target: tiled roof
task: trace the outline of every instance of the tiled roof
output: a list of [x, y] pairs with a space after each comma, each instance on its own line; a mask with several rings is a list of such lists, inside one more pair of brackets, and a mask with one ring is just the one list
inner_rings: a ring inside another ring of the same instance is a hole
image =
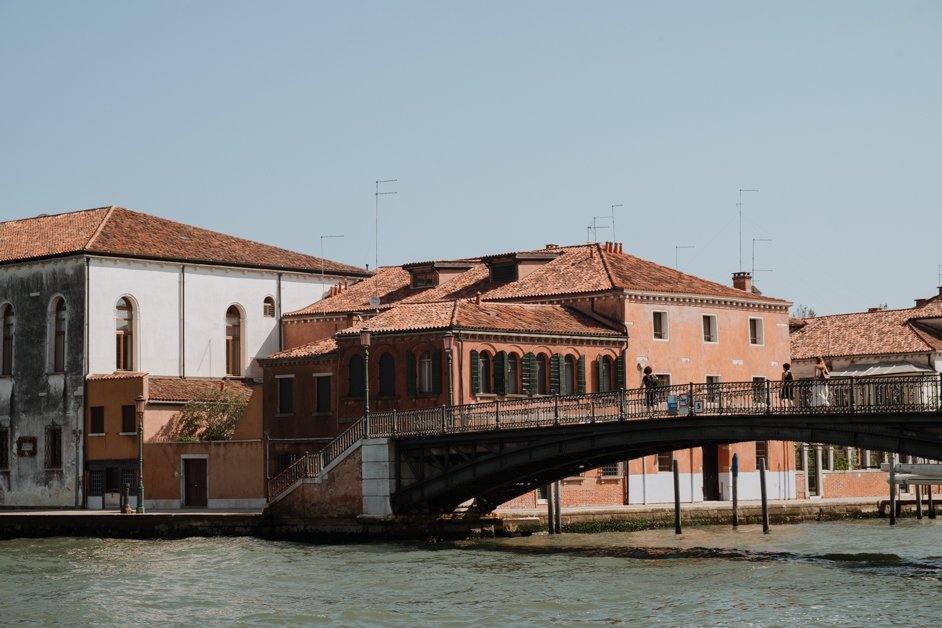
[[433, 329], [473, 330], [530, 333], [550, 333], [574, 336], [585, 335], [622, 336], [623, 332], [603, 324], [569, 307], [552, 305], [459, 301], [400, 305], [338, 333], [338, 337], [357, 334], [362, 328], [367, 327], [374, 333], [414, 331]]
[[149, 401], [179, 402], [184, 403], [215, 390], [225, 389], [233, 392], [239, 398], [246, 401], [252, 396], [253, 386], [240, 380], [202, 379], [192, 379], [152, 377], [149, 380], [148, 393]]
[[[401, 300], [406, 297], [424, 289], [411, 289], [411, 276], [407, 271], [399, 267], [384, 267], [372, 276], [302, 309], [283, 314], [286, 318], [301, 317], [316, 314], [324, 314], [361, 311], [388, 308], [390, 304]], [[377, 307], [370, 306], [369, 299], [374, 296], [379, 297], [381, 304]]]
[[840, 356], [881, 355], [905, 353], [915, 353], [938, 350], [942, 347], [942, 336], [937, 329], [920, 323], [918, 319], [929, 319], [942, 317], [942, 301], [934, 301], [922, 307], [898, 310], [891, 310], [846, 314], [804, 319], [805, 326], [791, 334], [791, 354], [793, 359], [805, 359], [817, 356], [827, 357]]
[[124, 379], [140, 379], [146, 377], [148, 373], [136, 372], [123, 371], [107, 374], [89, 374], [86, 379], [89, 381], [117, 380]]
[[285, 350], [268, 356], [265, 360], [293, 359], [328, 355], [336, 351], [337, 347], [337, 341], [333, 338], [328, 338]]
[[367, 276], [368, 272], [359, 268], [227, 235], [115, 206], [44, 216], [0, 223], [0, 263], [44, 258], [68, 254], [93, 253], [127, 257], [291, 270], [360, 276]]

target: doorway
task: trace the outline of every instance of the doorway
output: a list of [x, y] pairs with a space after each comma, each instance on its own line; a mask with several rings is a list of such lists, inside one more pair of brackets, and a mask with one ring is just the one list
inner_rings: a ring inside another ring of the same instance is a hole
[[719, 465], [718, 446], [714, 445], [704, 445], [702, 448], [702, 457], [703, 497], [704, 501], [718, 501], [720, 498], [719, 483]]
[[207, 489], [207, 462], [206, 458], [185, 458], [183, 461], [183, 506], [189, 508], [204, 508], [208, 506]]

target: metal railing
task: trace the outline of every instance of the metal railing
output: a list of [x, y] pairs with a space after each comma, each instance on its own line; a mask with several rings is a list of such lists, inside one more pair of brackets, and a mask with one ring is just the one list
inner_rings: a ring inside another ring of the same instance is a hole
[[[374, 413], [369, 416], [369, 437], [418, 437], [554, 426], [672, 418], [683, 416], [750, 416], [761, 415], [797, 416], [816, 414], [894, 414], [920, 412], [942, 412], [942, 381], [939, 374], [918, 376], [795, 380], [788, 382], [761, 380], [749, 382], [703, 383], [631, 389], [571, 396], [543, 396], [509, 400], [498, 400], [401, 412]], [[361, 418], [319, 452], [306, 455], [269, 481], [269, 501], [274, 500], [304, 478], [316, 477], [334, 460], [364, 436], [365, 423]]]

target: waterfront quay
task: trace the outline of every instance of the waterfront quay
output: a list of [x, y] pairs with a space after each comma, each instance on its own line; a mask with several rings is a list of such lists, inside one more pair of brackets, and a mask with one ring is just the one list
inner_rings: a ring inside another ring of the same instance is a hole
[[[253, 537], [276, 540], [296, 540], [325, 543], [404, 539], [446, 539], [538, 533], [546, 530], [546, 511], [533, 509], [502, 510], [481, 519], [455, 517], [441, 518], [403, 517], [392, 519], [367, 518], [276, 519], [260, 511], [236, 511], [230, 512], [181, 510], [126, 514], [116, 511], [58, 510], [0, 510], [0, 539], [56, 537], [60, 536], [141, 539], [173, 539], [191, 537]], [[563, 530], [647, 529], [673, 526], [673, 504], [616, 506], [565, 509], [561, 514]], [[778, 525], [811, 521], [827, 521], [875, 518], [886, 514], [885, 499], [863, 498], [785, 500], [768, 502], [771, 525]], [[682, 517], [686, 525], [722, 525], [731, 523], [732, 507], [730, 501], [683, 504]], [[744, 525], [761, 523], [761, 506], [759, 502], [739, 502], [739, 524]], [[903, 514], [913, 510], [903, 503]]]

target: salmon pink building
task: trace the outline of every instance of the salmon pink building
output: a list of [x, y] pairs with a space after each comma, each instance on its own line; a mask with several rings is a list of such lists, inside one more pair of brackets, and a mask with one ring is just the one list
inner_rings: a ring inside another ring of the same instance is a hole
[[[748, 382], [758, 384], [781, 375], [781, 365], [789, 359], [788, 301], [764, 296], [753, 289], [749, 273], [737, 273], [728, 287], [627, 255], [619, 244], [605, 243], [539, 249], [464, 259], [413, 263], [379, 270], [374, 276], [353, 285], [337, 285], [326, 298], [281, 317], [286, 349], [260, 361], [264, 371], [264, 426], [271, 436], [268, 474], [274, 475], [305, 453], [312, 453], [362, 415], [366, 398], [372, 411], [406, 410], [546, 395], [567, 395], [640, 387], [642, 370], [650, 365], [661, 384]], [[739, 497], [759, 498], [757, 459], [766, 461], [771, 498], [795, 498], [794, 449], [788, 442], [750, 442], [667, 452], [588, 471], [563, 481], [562, 506], [669, 502], [673, 499], [672, 462], [679, 462], [684, 501], [729, 499], [732, 455], [739, 457]], [[536, 507], [543, 497], [538, 491], [514, 499], [506, 507]]]

